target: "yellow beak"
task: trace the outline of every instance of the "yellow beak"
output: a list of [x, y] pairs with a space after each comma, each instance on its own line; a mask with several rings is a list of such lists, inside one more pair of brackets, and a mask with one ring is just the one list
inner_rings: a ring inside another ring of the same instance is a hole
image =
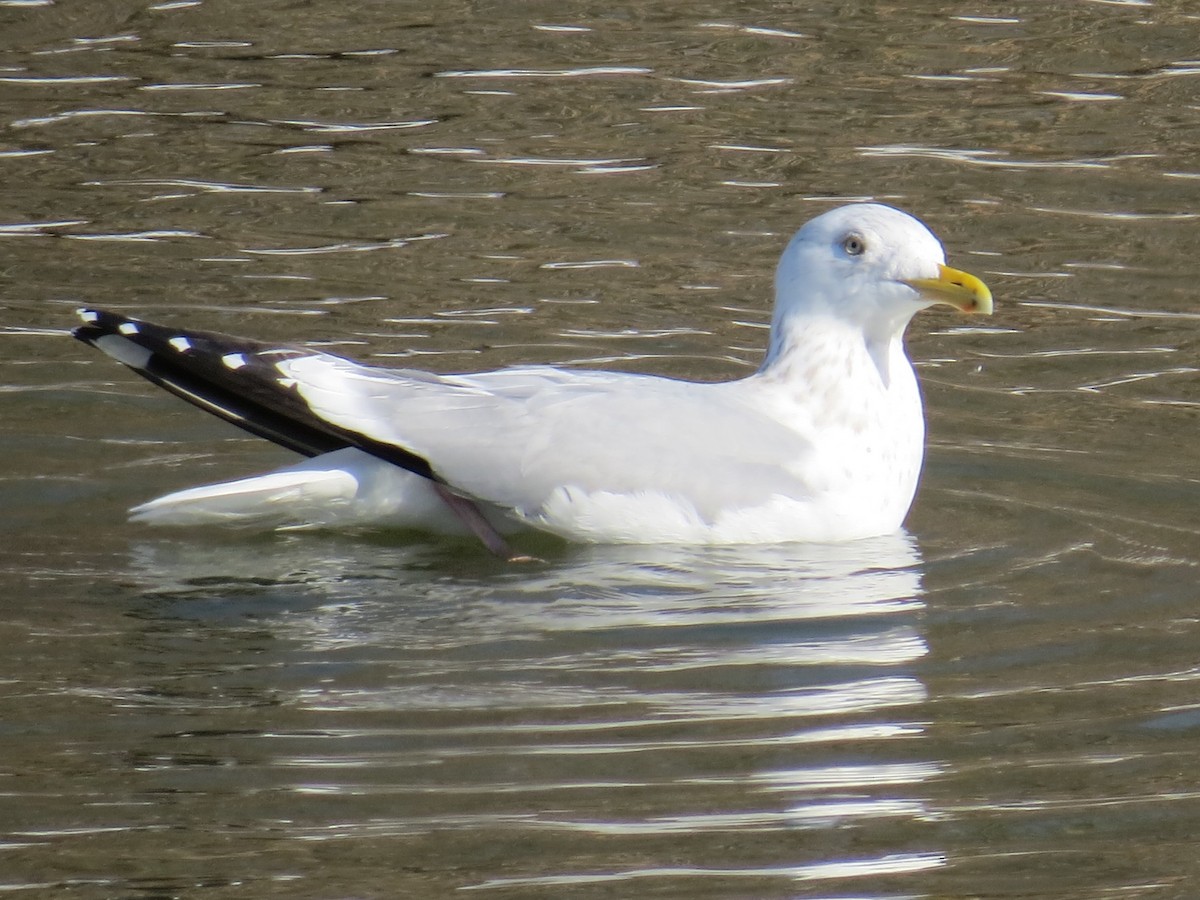
[[991, 314], [993, 310], [993, 299], [990, 290], [980, 279], [968, 273], [939, 264], [939, 277], [927, 279], [909, 279], [904, 282], [916, 290], [926, 299], [936, 303], [948, 304], [965, 313]]

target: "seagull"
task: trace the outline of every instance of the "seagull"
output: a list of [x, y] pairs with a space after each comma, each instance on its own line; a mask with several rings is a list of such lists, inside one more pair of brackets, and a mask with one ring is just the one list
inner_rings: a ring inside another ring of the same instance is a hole
[[460, 375], [371, 366], [301, 345], [278, 345], [211, 332], [177, 329], [89, 307], [78, 311], [83, 323], [73, 334], [157, 385], [210, 413], [306, 457], [303, 461], [265, 474], [171, 493], [131, 509], [132, 520], [155, 524], [226, 524], [263, 527], [390, 527], [439, 534], [473, 534], [501, 558], [518, 559], [507, 538], [522, 531], [546, 532], [574, 542], [707, 544], [836, 543], [898, 532], [915, 495], [924, 453], [924, 418], [918, 382], [902, 342], [906, 326], [918, 310], [945, 303], [965, 313], [991, 314], [993, 298], [982, 280], [946, 265], [942, 244], [919, 219], [887, 205], [864, 203], [833, 208], [804, 224], [784, 250], [775, 275], [775, 302], [766, 355], [757, 372], [735, 381], [703, 383], [642, 374], [533, 365]]

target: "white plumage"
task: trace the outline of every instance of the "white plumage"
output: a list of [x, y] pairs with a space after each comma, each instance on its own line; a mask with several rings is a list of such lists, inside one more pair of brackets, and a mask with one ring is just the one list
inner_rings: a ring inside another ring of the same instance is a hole
[[[304, 348], [272, 348], [86, 311], [78, 336], [188, 399], [267, 437], [245, 411], [229, 415], [190, 381], [182, 391], [151, 360], [172, 366], [220, 353], [222, 390], [237, 392], [240, 377], [260, 404], [267, 384], [299, 427], [327, 429], [342, 443], [321, 443], [313, 458], [274, 473], [170, 494], [133, 509], [134, 518], [145, 522], [344, 526], [388, 525], [454, 533], [467, 527], [445, 497], [465, 498], [498, 532], [538, 529], [576, 541], [735, 543], [844, 541], [898, 530], [914, 495], [923, 456], [924, 422], [919, 389], [901, 340], [913, 314], [938, 301], [972, 312], [991, 312], [991, 296], [979, 279], [945, 266], [942, 245], [921, 222], [891, 207], [864, 203], [835, 209], [808, 222], [789, 243], [777, 270], [775, 307], [767, 356], [758, 372], [738, 381], [708, 384], [643, 375], [535, 367], [451, 376], [372, 367]], [[398, 466], [388, 447], [405, 455]]]

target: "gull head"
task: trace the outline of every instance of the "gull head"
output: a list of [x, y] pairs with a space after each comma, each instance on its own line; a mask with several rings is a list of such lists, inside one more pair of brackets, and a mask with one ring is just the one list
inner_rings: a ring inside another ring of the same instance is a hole
[[980, 279], [946, 265], [942, 244], [922, 222], [907, 213], [885, 205], [864, 203], [835, 208], [809, 221], [795, 235], [782, 255], [776, 274], [775, 330], [797, 317], [824, 316], [841, 319], [862, 328], [869, 339], [884, 341], [900, 337], [913, 314], [934, 304], [948, 304], [964, 312], [990, 314], [993, 297]]

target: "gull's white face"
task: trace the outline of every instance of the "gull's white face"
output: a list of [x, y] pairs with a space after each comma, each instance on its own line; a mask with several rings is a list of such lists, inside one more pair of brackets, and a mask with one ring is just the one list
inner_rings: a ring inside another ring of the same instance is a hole
[[819, 218], [821, 237], [831, 244], [835, 254], [867, 270], [866, 275], [882, 281], [938, 277], [937, 267], [945, 262], [945, 254], [941, 243], [923, 223], [910, 215], [890, 207], [874, 204], [864, 204], [834, 210]]
[[937, 303], [947, 303], [964, 311], [991, 312], [991, 298], [984, 284], [974, 277], [946, 266], [942, 244], [922, 222], [902, 211], [878, 204], [859, 204], [836, 208], [809, 221], [794, 237], [782, 256], [776, 278], [777, 302], [783, 315], [803, 311], [831, 314], [863, 324], [901, 328], [916, 311]]

